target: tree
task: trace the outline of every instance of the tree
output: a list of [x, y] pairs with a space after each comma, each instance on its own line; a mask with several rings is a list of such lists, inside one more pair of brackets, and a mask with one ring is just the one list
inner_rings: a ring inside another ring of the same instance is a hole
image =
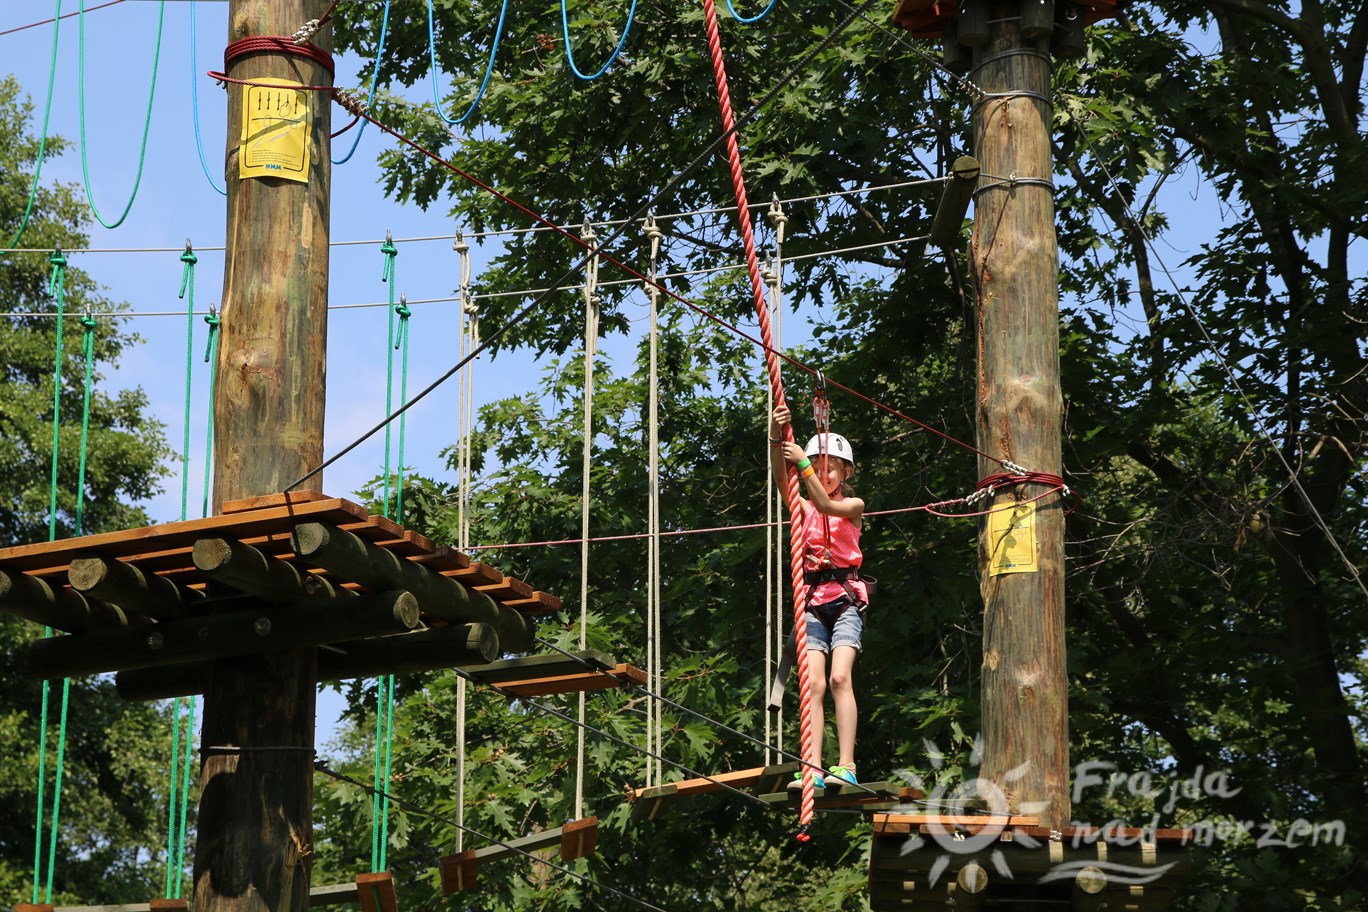
[[[1351, 908], [1366, 895], [1362, 693], [1368, 602], [1356, 569], [1363, 561], [1365, 350], [1363, 71], [1368, 20], [1353, 3], [1135, 4], [1127, 18], [1092, 28], [1088, 57], [1056, 66], [1066, 473], [1084, 498], [1069, 527], [1073, 757], [1178, 778], [1221, 770], [1239, 785], [1166, 804], [1162, 796], [1085, 793], [1075, 813], [1091, 822], [1163, 812], [1163, 823], [1263, 820], [1282, 838], [1302, 823], [1343, 823], [1342, 838], [1298, 847], [1219, 838], [1201, 852], [1192, 903], [1233, 909], [1243, 895], [1294, 907]], [[629, 214], [689, 164], [720, 131], [697, 9], [665, 4], [641, 6], [624, 57], [596, 82], [573, 81], [549, 3], [508, 23], [490, 88], [460, 136], [449, 135], [429, 106], [379, 105], [379, 117], [558, 222]], [[941, 174], [949, 157], [969, 149], [966, 90], [930, 71], [921, 47], [862, 19], [810, 62], [803, 55], [848, 16], [845, 4], [819, 2], [748, 28], [726, 21], [723, 34], [737, 110], [779, 90], [754, 123], [741, 127], [753, 200], [822, 194]], [[916, 740], [922, 733], [962, 749], [975, 727], [978, 614], [968, 527], [895, 517], [871, 523], [867, 550], [888, 604], [916, 608], [875, 614], [878, 634], [860, 661], [864, 767], [932, 769]], [[801, 353], [833, 377], [961, 439], [968, 439], [974, 332], [952, 276], [913, 246], [806, 259], [789, 271], [786, 300], [815, 313], [817, 347]], [[701, 365], [668, 397], [668, 431], [669, 479], [686, 493], [666, 509], [681, 523], [754, 516], [762, 485], [759, 393], [725, 387], [735, 354]], [[753, 539], [670, 551], [669, 650], [737, 666], [704, 676], [721, 688], [694, 706], [723, 716], [757, 685], [754, 596], [761, 565]], [[487, 536], [574, 537], [577, 443], [567, 418], [530, 423], [525, 404], [485, 412]], [[837, 399], [838, 418], [871, 458], [861, 466], [860, 489], [873, 508], [940, 500], [973, 488], [972, 467], [955, 447], [860, 404]], [[787, 256], [925, 235], [936, 191], [916, 187], [789, 207]], [[425, 205], [450, 197], [455, 217], [475, 229], [523, 227], [523, 215], [406, 151], [385, 154], [390, 191]], [[461, 110], [476, 96], [492, 26], [478, 7], [440, 5], [438, 61], [452, 85], [446, 109]], [[543, 286], [559, 277], [578, 254], [544, 232], [514, 236], [481, 283], [482, 291]], [[609, 433], [595, 457], [621, 469], [595, 477], [599, 510], [611, 520], [640, 525], [640, 447]], [[737, 259], [726, 213], [670, 221], [662, 271]], [[505, 340], [558, 358], [574, 350], [580, 325], [568, 297], [549, 301]], [[655, 200], [660, 213], [724, 205], [730, 194], [718, 156]], [[569, 7], [576, 58], [606, 59], [618, 37], [610, 9], [587, 1]], [[410, 85], [427, 75], [424, 28], [398, 23], [383, 77]], [[1162, 242], [1199, 207], [1219, 224], [1170, 285]], [[617, 548], [594, 573], [594, 604], [633, 605], [639, 588]], [[746, 316], [750, 295], [741, 287], [688, 285], [680, 286], [728, 320]], [[375, 31], [362, 9], [340, 7], [339, 46], [370, 51]], [[604, 290], [604, 334], [625, 333], [632, 313], [628, 292]], [[750, 818], [708, 819], [719, 852], [757, 832]], [[535, 556], [531, 565], [544, 588], [579, 575], [567, 556]], [[698, 886], [687, 856], [659, 874], [658, 890]], [[1185, 173], [1216, 200], [1202, 207], [1169, 190]], [[689, 755], [713, 764], [740, 763], [743, 744], [723, 735], [727, 751]], [[641, 263], [641, 241], [627, 235], [618, 252]], [[514, 305], [488, 305], [486, 325], [508, 318]], [[967, 758], [961, 749], [939, 765], [947, 776]]]
[[[54, 902], [105, 903], [144, 901], [159, 890], [166, 815], [166, 758], [147, 746], [171, 741], [165, 713], [151, 705], [123, 703], [108, 680], [83, 679], [72, 682], [56, 859], [52, 866]], [[56, 311], [47, 258], [14, 251], [0, 254], [0, 288], [13, 315], [0, 319], [0, 513], [0, 543], [10, 545], [48, 539]], [[32, 889], [39, 763], [41, 683], [20, 672], [18, 658], [24, 646], [44, 632], [37, 626], [0, 613], [0, 687], [6, 696], [0, 711], [0, 768], [7, 770], [0, 787], [0, 893], [27, 900]], [[146, 398], [139, 389], [112, 394], [97, 389], [91, 404], [82, 529], [88, 533], [148, 524], [147, 516], [135, 503], [156, 491], [166, 451], [161, 425], [145, 414]], [[67, 313], [61, 372], [57, 537], [75, 535], [84, 371], [79, 314], [119, 310], [81, 270], [70, 269], [66, 279]], [[32, 132], [32, 108], [12, 77], [0, 80], [0, 235], [13, 239], [24, 219], [40, 143]], [[86, 244], [84, 205], [75, 187], [39, 183], [23, 237], [25, 245], [70, 249]], [[96, 363], [110, 365], [138, 341], [112, 321], [102, 318], [92, 340]], [[45, 801], [50, 828], [60, 684], [52, 692]], [[46, 155], [58, 154], [65, 146], [60, 137], [47, 137]], [[46, 835], [42, 845], [44, 880], [48, 869]]]

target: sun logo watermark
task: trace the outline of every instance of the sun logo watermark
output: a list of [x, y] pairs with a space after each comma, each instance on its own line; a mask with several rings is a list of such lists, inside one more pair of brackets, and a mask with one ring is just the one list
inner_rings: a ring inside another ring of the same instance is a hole
[[[933, 863], [927, 877], [930, 886], [934, 887], [950, 866], [952, 856], [979, 856], [986, 853], [986, 859], [999, 876], [1012, 880], [1013, 875], [1001, 845], [1011, 815], [1007, 798], [1000, 784], [977, 775], [951, 783], [938, 781], [928, 786], [912, 771], [901, 771], [900, 777], [925, 793], [924, 806], [945, 816], [983, 818], [961, 824], [928, 823], [927, 832], [931, 844], [944, 851]], [[923, 744], [933, 769], [939, 771], [945, 768], [947, 754], [931, 741], [924, 739]], [[1042, 841], [1013, 826], [1011, 840], [1022, 848], [1037, 848], [1043, 845]], [[975, 769], [981, 766], [983, 746], [982, 736], [974, 738], [968, 764]], [[1009, 786], [1024, 777], [1029, 770], [1029, 763], [1008, 770], [1002, 781]], [[1047, 809], [1048, 803], [1022, 806], [1020, 813], [1029, 815]], [[929, 843], [912, 840], [904, 845], [903, 852], [915, 851]]]

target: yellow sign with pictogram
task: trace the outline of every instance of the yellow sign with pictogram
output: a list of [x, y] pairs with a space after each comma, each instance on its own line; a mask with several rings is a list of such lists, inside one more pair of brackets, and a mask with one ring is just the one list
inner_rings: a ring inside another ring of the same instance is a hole
[[989, 514], [987, 541], [989, 552], [988, 571], [991, 576], [1009, 573], [1036, 572], [1038, 568], [1038, 551], [1035, 524], [1035, 502], [1025, 502], [1002, 506]]
[[309, 132], [311, 117], [307, 94], [300, 83], [283, 80], [258, 80], [269, 85], [248, 85], [244, 94], [241, 143], [239, 154], [239, 178], [273, 177], [307, 183], [309, 166]]

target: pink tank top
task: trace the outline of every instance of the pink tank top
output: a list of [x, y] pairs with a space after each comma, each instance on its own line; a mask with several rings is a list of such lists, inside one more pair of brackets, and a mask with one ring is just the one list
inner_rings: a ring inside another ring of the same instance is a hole
[[[824, 515], [808, 502], [804, 501], [803, 552], [805, 570], [817, 570], [832, 567], [861, 567], [862, 553], [859, 546], [860, 528], [845, 518]], [[840, 581], [824, 581], [812, 587], [810, 604], [819, 605], [836, 600], [847, 594]], [[867, 588], [862, 580], [853, 578], [847, 581], [864, 603], [869, 601]], [[830, 560], [826, 561], [828, 546], [830, 550]], [[827, 531], [828, 525], [830, 530], [829, 546]]]

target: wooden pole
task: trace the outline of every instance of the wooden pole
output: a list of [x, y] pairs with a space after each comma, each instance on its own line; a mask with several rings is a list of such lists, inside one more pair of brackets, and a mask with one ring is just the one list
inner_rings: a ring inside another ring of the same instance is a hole
[[[1051, 63], [1048, 39], [1029, 41], [1020, 36], [1021, 0], [977, 0], [987, 8], [988, 43], [974, 49], [973, 81], [987, 96], [974, 98], [975, 153], [983, 172], [977, 192], [970, 268], [977, 292], [978, 351], [977, 444], [982, 451], [1037, 472], [1061, 474], [1059, 354], [1058, 349], [1058, 253], [1054, 223], [1051, 153]], [[1059, 827], [1070, 821], [1064, 606], [1063, 509], [1058, 495], [1037, 502], [1033, 514], [1013, 508], [1043, 491], [1039, 485], [1019, 485], [1000, 493], [991, 503], [1016, 521], [1003, 528], [990, 521], [981, 523], [979, 561], [984, 614], [982, 721], [985, 753], [980, 775], [1005, 797], [1009, 812], [1038, 815], [1042, 826]], [[979, 458], [981, 477], [1004, 470], [998, 463]]]
[[[306, 115], [307, 182], [278, 177], [241, 177], [245, 106], [253, 99], [253, 89], [229, 82], [226, 162], [227, 219], [221, 343], [217, 375], [215, 479], [212, 495], [216, 512], [225, 501], [279, 492], [322, 461], [328, 267], [331, 97], [327, 92], [307, 92], [290, 115]], [[214, 661], [204, 703], [201, 787], [194, 871], [194, 897], [196, 912], [302, 912], [308, 908], [312, 853], [312, 803], [317, 649], [308, 648]], [[260, 36], [288, 36], [326, 11], [327, 0], [229, 0], [229, 42]], [[331, 76], [320, 63], [299, 55], [270, 51], [239, 56], [228, 65], [228, 76], [243, 80], [280, 79], [307, 85], [331, 85]], [[327, 25], [310, 39], [320, 50], [331, 52], [331, 30]], [[248, 121], [249, 142], [272, 125]], [[301, 487], [321, 491], [322, 478], [316, 475]]]

